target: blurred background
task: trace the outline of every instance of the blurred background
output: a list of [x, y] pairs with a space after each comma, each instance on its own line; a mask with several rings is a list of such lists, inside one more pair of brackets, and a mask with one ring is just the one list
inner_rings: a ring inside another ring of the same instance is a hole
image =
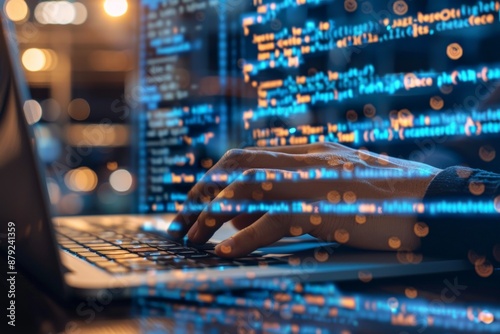
[[7, 0], [3, 9], [9, 19], [15, 23], [19, 45], [21, 61], [33, 100], [27, 101], [31, 114], [26, 116], [33, 127], [38, 140], [39, 155], [46, 169], [48, 187], [55, 214], [66, 215], [127, 212], [131, 210], [135, 178], [133, 174], [131, 153], [128, 145], [130, 141], [130, 110], [134, 102], [133, 91], [137, 41], [135, 35], [134, 1], [119, 0], [42, 1], [38, 0]]

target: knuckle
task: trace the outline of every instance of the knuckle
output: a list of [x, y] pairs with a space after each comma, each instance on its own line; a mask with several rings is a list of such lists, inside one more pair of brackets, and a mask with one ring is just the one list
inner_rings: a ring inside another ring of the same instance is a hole
[[324, 142], [322, 143], [318, 143], [312, 144], [308, 150], [309, 155], [310, 154], [315, 153], [322, 153], [332, 151], [332, 149], [336, 148], [336, 146], [334, 146], [338, 144], [328, 142]]
[[234, 148], [229, 150], [224, 154], [223, 159], [227, 160], [228, 159], [238, 159], [245, 154], [245, 150], [243, 149]]
[[326, 149], [339, 149], [343, 147], [341, 144], [332, 142], [327, 142], [322, 144], [325, 146], [322, 146]]
[[246, 169], [243, 173], [242, 172], [243, 176], [251, 177], [256, 175], [260, 170], [261, 169], [251, 168], [250, 169]]
[[242, 175], [241, 179], [239, 180], [242, 184], [243, 185], [247, 185], [252, 183], [259, 179], [260, 177], [265, 176], [266, 171], [263, 169], [254, 168], [250, 168], [243, 171], [241, 175]]
[[231, 149], [226, 152], [220, 161], [220, 166], [225, 170], [235, 170], [239, 168], [243, 167], [252, 161], [254, 155], [252, 151], [243, 149]]

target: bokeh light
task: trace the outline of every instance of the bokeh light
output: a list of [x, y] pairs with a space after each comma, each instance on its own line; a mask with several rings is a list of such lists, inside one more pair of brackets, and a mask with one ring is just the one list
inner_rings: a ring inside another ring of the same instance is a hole
[[40, 49], [32, 48], [25, 51], [22, 56], [22, 62], [25, 68], [29, 71], [35, 72], [43, 70], [47, 64], [46, 54]]
[[75, 120], [82, 121], [88, 118], [90, 114], [90, 106], [88, 102], [84, 99], [80, 98], [78, 98], [71, 101], [68, 107], [68, 112], [69, 116]]
[[104, 3], [104, 9], [106, 13], [110, 16], [114, 17], [118, 17], [123, 15], [127, 12], [128, 8], [128, 4], [127, 0], [105, 0]]
[[78, 25], [82, 24], [87, 20], [88, 12], [84, 4], [78, 2], [60, 1], [45, 1], [39, 3], [36, 7], [34, 13], [35, 19], [42, 24], [53, 24], [64, 25], [71, 24]]
[[72, 125], [65, 130], [67, 143], [73, 146], [94, 146], [111, 147], [124, 146], [130, 143], [129, 127], [122, 124], [70, 124]]
[[413, 299], [417, 297], [418, 295], [418, 290], [412, 287], [407, 287], [405, 290], [405, 296], [408, 298]]
[[484, 145], [486, 146], [482, 146], [479, 151], [479, 155], [482, 160], [486, 162], [490, 162], [494, 160], [496, 157], [496, 152], [495, 148], [490, 145]]
[[60, 1], [54, 4], [55, 7], [56, 5], [57, 11], [57, 19], [56, 23], [59, 24], [63, 25], [72, 23], [76, 16], [76, 11], [73, 5], [70, 3], [66, 1]]
[[30, 49], [25, 50], [21, 58], [23, 66], [29, 71], [34, 72], [51, 70], [54, 69], [57, 63], [57, 57], [54, 51], [49, 49], [30, 48]]
[[37, 101], [33, 100], [27, 100], [24, 105], [23, 108], [26, 120], [27, 120], [28, 124], [32, 125], [36, 123], [41, 119], [42, 115], [42, 108], [40, 104]]
[[98, 179], [96, 173], [88, 167], [81, 167], [70, 171], [64, 176], [65, 183], [70, 190], [78, 192], [89, 192], [95, 189], [96, 185], [97, 187]]
[[446, 52], [449, 58], [453, 60], [457, 60], [461, 58], [463, 55], [463, 49], [461, 45], [457, 43], [453, 43], [448, 45]]
[[5, 13], [10, 20], [15, 22], [19, 22], [24, 20], [28, 17], [29, 13], [29, 9], [25, 1], [23, 0], [9, 0], [4, 4], [4, 9]]
[[41, 102], [42, 111], [42, 117], [45, 121], [52, 122], [57, 120], [60, 116], [61, 112], [61, 108], [59, 104], [55, 99], [50, 98]]
[[130, 190], [132, 186], [133, 182], [133, 178], [131, 174], [131, 173], [126, 170], [122, 169], [118, 169], [111, 174], [110, 177], [109, 181], [111, 186], [115, 191], [120, 192], [126, 192]]
[[116, 161], [111, 161], [113, 162], [108, 162], [107, 165], [108, 170], [113, 171], [117, 169], [118, 167], [118, 165]]
[[76, 25], [80, 25], [86, 22], [88, 16], [88, 12], [87, 9], [84, 4], [78, 2], [72, 3], [75, 10], [75, 17], [73, 21], [72, 20], [72, 24]]

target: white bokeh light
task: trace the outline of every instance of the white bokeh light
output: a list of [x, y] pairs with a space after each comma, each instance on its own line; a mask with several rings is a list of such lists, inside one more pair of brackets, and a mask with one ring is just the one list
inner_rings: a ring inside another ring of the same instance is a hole
[[25, 51], [22, 56], [22, 62], [24, 66], [28, 71], [35, 72], [43, 70], [47, 64], [46, 54], [40, 49], [32, 48]]
[[130, 190], [132, 186], [133, 182], [133, 178], [131, 174], [131, 173], [126, 170], [122, 169], [119, 169], [115, 171], [110, 175], [110, 179], [109, 181], [111, 186], [115, 191], [120, 192], [126, 192]]
[[81, 25], [87, 20], [88, 12], [84, 4], [77, 2], [71, 2], [63, 0], [64, 1], [48, 1], [40, 2], [35, 8], [34, 15], [36, 20], [41, 24], [68, 25], [68, 24]]
[[66, 1], [59, 1], [56, 5], [57, 18], [56, 23], [59, 24], [64, 25], [72, 23], [75, 19], [76, 15], [76, 12], [75, 8], [72, 3], [70, 3]]
[[127, 12], [128, 8], [128, 4], [127, 0], [105, 0], [104, 3], [104, 9], [106, 13], [110, 16], [114, 17], [118, 17], [123, 15]]
[[23, 108], [26, 119], [29, 124], [32, 125], [36, 123], [41, 120], [42, 114], [42, 108], [40, 104], [37, 101], [33, 100], [27, 100], [25, 103]]
[[87, 20], [88, 14], [87, 10], [84, 4], [77, 2], [73, 3], [73, 4], [75, 11], [75, 17], [73, 21], [72, 20], [72, 24], [76, 25], [80, 25], [84, 23]]

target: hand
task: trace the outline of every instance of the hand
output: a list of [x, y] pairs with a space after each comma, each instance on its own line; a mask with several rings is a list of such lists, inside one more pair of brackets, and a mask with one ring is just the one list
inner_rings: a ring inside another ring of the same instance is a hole
[[[441, 170], [424, 164], [380, 155], [363, 150], [355, 150], [332, 142], [308, 145], [265, 148], [234, 149], [227, 152], [190, 191], [182, 212], [178, 214], [168, 231], [173, 237], [180, 238], [188, 232], [188, 238], [194, 243], [205, 243], [223, 223], [230, 221], [241, 231], [215, 247], [219, 256], [236, 257], [245, 255], [260, 247], [266, 246], [286, 236], [295, 236], [307, 233], [323, 240], [340, 242], [353, 247], [377, 250], [414, 250], [420, 246], [419, 236], [414, 232], [416, 221], [415, 215], [401, 216], [362, 213], [354, 215], [306, 212], [297, 213], [243, 212], [217, 212], [214, 208], [229, 200], [235, 203], [254, 203], [274, 201], [291, 202], [303, 201], [315, 207], [323, 201], [330, 204], [363, 201], [377, 201], [395, 199], [422, 199], [431, 180]], [[336, 171], [347, 175], [352, 174], [351, 178], [329, 178], [320, 176], [322, 167], [324, 171]], [[227, 175], [241, 172], [241, 176], [228, 184], [220, 181], [220, 175]], [[360, 171], [378, 173], [379, 177], [356, 178], [354, 173]], [[188, 211], [189, 204], [202, 204], [203, 210]], [[316, 177], [310, 179], [304, 171], [315, 170]], [[267, 175], [269, 180], [256, 182], [259, 176]], [[280, 182], [275, 180], [278, 174], [282, 176]]]

